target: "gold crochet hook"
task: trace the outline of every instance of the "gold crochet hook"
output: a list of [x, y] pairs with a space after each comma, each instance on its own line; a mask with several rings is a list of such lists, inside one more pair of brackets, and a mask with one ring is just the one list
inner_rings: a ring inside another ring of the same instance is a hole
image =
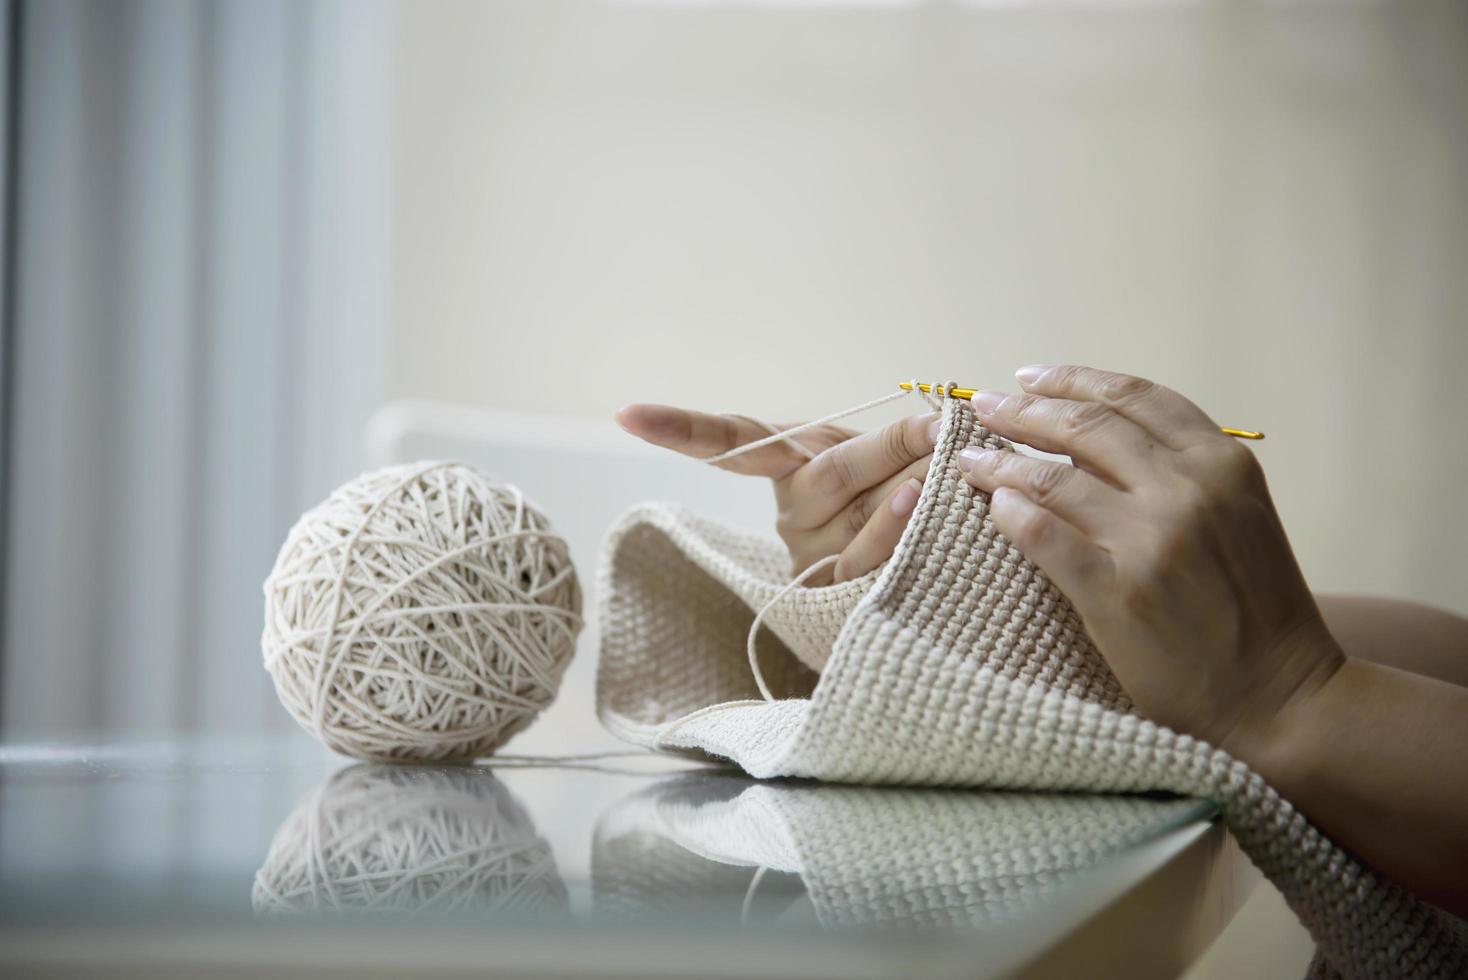
[[[943, 385], [938, 385], [935, 392], [941, 396], [950, 397], [966, 400], [971, 399], [978, 389], [967, 388], [954, 386], [946, 389]], [[1222, 433], [1237, 438], [1251, 440], [1260, 440], [1266, 438], [1263, 432], [1227, 427], [1219, 427]], [[922, 392], [934, 393], [935, 386], [928, 383], [918, 382], [917, 386]], [[901, 382], [898, 387], [904, 390], [912, 391], [913, 382]]]

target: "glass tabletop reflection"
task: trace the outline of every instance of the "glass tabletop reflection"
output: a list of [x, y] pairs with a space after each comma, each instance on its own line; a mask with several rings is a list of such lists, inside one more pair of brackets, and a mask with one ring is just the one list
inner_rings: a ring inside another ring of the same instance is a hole
[[[683, 943], [693, 952], [764, 936], [770, 949], [880, 951], [868, 966], [948, 959], [972, 965], [975, 950], [1005, 961], [1005, 937], [1044, 932], [1035, 925], [1152, 844], [1214, 819], [1213, 804], [1193, 799], [858, 787], [750, 779], [730, 770], [630, 753], [551, 766], [515, 758], [490, 766], [409, 766], [346, 762], [296, 738], [138, 743], [120, 746], [18, 745], [0, 749], [0, 927], [8, 950], [115, 930], [121, 936], [223, 933], [254, 942], [288, 928], [296, 938], [355, 928], [411, 936], [432, 928], [440, 952], [454, 935], [519, 937], [533, 963], [511, 972], [596, 975], [611, 962], [577, 945], [588, 937], [626, 937], [618, 970]], [[813, 957], [809, 969], [789, 959], [793, 976], [842, 969], [829, 957]]]

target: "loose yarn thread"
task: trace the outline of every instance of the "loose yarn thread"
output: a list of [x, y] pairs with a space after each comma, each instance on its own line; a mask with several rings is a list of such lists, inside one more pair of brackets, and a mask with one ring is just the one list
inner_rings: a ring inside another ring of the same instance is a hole
[[[783, 429], [753, 417], [742, 415], [737, 416], [772, 431], [770, 436], [744, 444], [703, 460], [706, 464], [715, 465], [748, 452], [781, 442], [789, 445], [808, 460], [814, 459], [817, 454], [792, 438], [795, 435], [912, 395], [920, 396], [935, 410], [941, 407], [941, 399], [958, 386], [955, 380], [935, 388], [934, 396], [924, 393], [915, 377], [909, 383], [909, 387], [811, 421]], [[756, 641], [762, 621], [780, 602], [820, 571], [832, 566], [839, 560], [839, 555], [831, 555], [814, 563], [798, 575], [757, 612], [748, 633], [746, 647], [749, 664], [755, 681], [764, 701], [771, 702], [776, 700], [766, 682], [758, 662]]]
[[[766, 422], [757, 422], [763, 427], [775, 430], [770, 436], [741, 445], [719, 454], [701, 460], [707, 464], [717, 464], [748, 452], [781, 442], [792, 446], [808, 458], [813, 458], [808, 448], [793, 440], [793, 436], [810, 430], [915, 394], [924, 398], [935, 410], [940, 403], [920, 390], [915, 379], [910, 390], [902, 389], [820, 418], [780, 430]], [[957, 387], [956, 383], [950, 383], [945, 390]]]
[[332, 749], [357, 757], [388, 760], [471, 758], [490, 753], [527, 725], [554, 698], [581, 626], [581, 593], [567, 545], [516, 487], [494, 484], [467, 465], [435, 461], [369, 472], [341, 487], [293, 526], [265, 587], [264, 659], [283, 704], [300, 724]]
[[[721, 414], [727, 417], [745, 420], [751, 424], [763, 429], [772, 436], [783, 436], [785, 443], [791, 447], [797, 454], [809, 461], [814, 459], [818, 453], [802, 443], [794, 439], [784, 435], [785, 431], [778, 426], [756, 417], [738, 413], [726, 412]], [[731, 451], [733, 456], [740, 453]], [[743, 447], [738, 447], [739, 451], [743, 451]]]
[[820, 571], [833, 566], [839, 559], [839, 554], [825, 557], [814, 563], [789, 582], [757, 612], [748, 632], [746, 648], [749, 664], [755, 680], [763, 699], [768, 702], [776, 700], [766, 682], [759, 665], [757, 651], [757, 636], [764, 619], [782, 600]]

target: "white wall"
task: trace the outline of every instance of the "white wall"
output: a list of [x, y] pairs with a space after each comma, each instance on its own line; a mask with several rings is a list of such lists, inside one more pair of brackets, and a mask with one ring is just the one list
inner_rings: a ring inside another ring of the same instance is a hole
[[1468, 479], [1468, 113], [1468, 8], [1460, 3], [1026, 3], [506, 0], [425, 4], [55, 0], [27, 5], [24, 20], [15, 281], [0, 735], [289, 729], [259, 662], [260, 585], [294, 516], [362, 467], [364, 420], [391, 396], [601, 418], [626, 400], [664, 400], [790, 419], [861, 401], [910, 375], [998, 386], [1019, 363], [1066, 359], [1129, 369], [1176, 385], [1224, 421], [1267, 430], [1261, 453], [1314, 585], [1418, 596], [1468, 612], [1468, 525], [1459, 508]]
[[1468, 275], [1468, 17], [1462, 4], [1284, 3], [711, 3], [499, 0], [402, 5], [397, 12], [392, 195], [393, 392], [399, 396], [598, 416], [629, 400], [659, 400], [791, 419], [858, 402], [911, 375], [988, 386], [1007, 384], [1012, 367], [1035, 361], [1080, 361], [1152, 376], [1187, 393], [1223, 422], [1268, 431], [1258, 450], [1315, 587], [1408, 594], [1468, 611], [1468, 524], [1460, 510], [1468, 473]]

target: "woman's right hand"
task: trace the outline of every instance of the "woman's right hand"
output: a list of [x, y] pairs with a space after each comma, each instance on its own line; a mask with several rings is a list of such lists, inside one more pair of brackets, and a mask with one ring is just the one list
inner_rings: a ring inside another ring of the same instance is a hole
[[[809, 460], [784, 441], [715, 464], [732, 472], [769, 478], [773, 482], [778, 510], [776, 529], [788, 547], [796, 575], [830, 555], [840, 555], [829, 582], [840, 582], [860, 577], [890, 557], [917, 502], [936, 439], [939, 415], [932, 413], [900, 419], [877, 431], [861, 433], [835, 426], [823, 426], [792, 437], [818, 455]], [[771, 434], [757, 423], [739, 416], [710, 414], [661, 405], [635, 404], [620, 409], [615, 418], [624, 429], [650, 443], [704, 460]]]

